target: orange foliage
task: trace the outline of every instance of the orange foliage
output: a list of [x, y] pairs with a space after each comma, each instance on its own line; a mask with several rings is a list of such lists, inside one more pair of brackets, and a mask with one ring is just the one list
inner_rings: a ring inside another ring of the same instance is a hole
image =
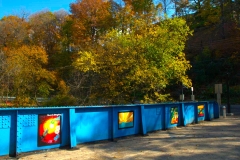
[[102, 0], [82, 0], [71, 4], [71, 10], [73, 18], [74, 23], [73, 25], [74, 35], [74, 39], [77, 44], [84, 43], [86, 44], [97, 39], [100, 33], [106, 31], [106, 29], [110, 27], [112, 25], [109, 25], [111, 22], [110, 3], [106, 1]]
[[7, 50], [8, 48], [12, 48], [21, 46], [24, 42], [26, 39], [28, 35], [28, 23], [23, 19], [16, 16], [9, 16], [2, 18], [2, 20], [0, 22], [0, 48], [4, 48], [4, 50]]

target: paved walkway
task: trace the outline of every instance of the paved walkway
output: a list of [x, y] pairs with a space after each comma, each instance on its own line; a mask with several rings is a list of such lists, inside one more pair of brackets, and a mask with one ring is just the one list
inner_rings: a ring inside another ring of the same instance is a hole
[[16, 158], [0, 157], [0, 159], [12, 159], [27, 160], [31, 159], [38, 160], [90, 160], [110, 160], [114, 159], [119, 160], [159, 160], [163, 159], [164, 160], [170, 159], [171, 160], [205, 160], [209, 159], [224, 160], [240, 160], [240, 116], [229, 116], [226, 118], [215, 119], [212, 121], [201, 122], [201, 123], [164, 131], [159, 131], [151, 133], [147, 136], [132, 136], [119, 139], [116, 142], [106, 141], [78, 145], [76, 149], [54, 149], [21, 154]]

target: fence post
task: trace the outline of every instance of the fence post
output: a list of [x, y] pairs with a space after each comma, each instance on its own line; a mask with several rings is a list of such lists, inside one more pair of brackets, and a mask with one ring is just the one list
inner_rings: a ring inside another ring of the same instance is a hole
[[111, 113], [112, 117], [111, 115], [112, 119], [110, 120], [112, 121], [110, 129], [111, 129], [112, 137], [112, 141], [114, 141], [115, 135], [115, 129], [114, 124], [115, 126], [114, 121], [114, 106], [111, 106], [112, 110], [112, 115]]
[[182, 126], [186, 126], [186, 119], [185, 110], [184, 105], [185, 107], [184, 102], [181, 102], [181, 106], [180, 107], [182, 111], [181, 112], [182, 116], [183, 117], [179, 116], [179, 120], [182, 121], [181, 124]]
[[147, 134], [146, 128], [145, 115], [144, 111], [144, 107], [145, 106], [141, 105], [141, 121], [142, 127], [141, 125], [142, 129], [142, 134], [145, 135]]
[[76, 129], [75, 122], [75, 108], [70, 108], [69, 111], [69, 123], [70, 137], [70, 148], [72, 148], [76, 147], [77, 143], [76, 145], [76, 132], [75, 127]]
[[[11, 122], [11, 127], [12, 127], [10, 131], [10, 136], [11, 134], [10, 138], [12, 138], [12, 144], [10, 141], [10, 145], [14, 145], [12, 146], [10, 146], [9, 156], [12, 157], [16, 157], [17, 155], [17, 146], [18, 148], [17, 143], [17, 137], [18, 139], [17, 135], [18, 137], [17, 132], [17, 123], [18, 125], [17, 120], [18, 115], [18, 111], [17, 109], [13, 115], [16, 117], [11, 117], [13, 118], [11, 119], [15, 121]], [[12, 132], [14, 133], [11, 133]]]

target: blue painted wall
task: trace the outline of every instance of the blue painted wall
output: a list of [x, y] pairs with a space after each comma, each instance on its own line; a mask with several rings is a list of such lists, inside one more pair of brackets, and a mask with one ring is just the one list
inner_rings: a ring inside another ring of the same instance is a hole
[[147, 132], [149, 132], [159, 130], [165, 129], [165, 123], [164, 125], [165, 119], [164, 121], [165, 117], [165, 105], [158, 104], [160, 105], [147, 105], [143, 107], [145, 107], [144, 110], [145, 120], [146, 124], [146, 128]]
[[17, 133], [15, 126], [16, 116], [15, 112], [13, 112], [5, 110], [4, 111], [0, 111], [0, 143], [0, 155], [3, 155], [8, 154], [13, 156], [15, 155], [16, 145], [16, 131]]
[[[43, 109], [23, 109], [18, 111], [17, 120], [17, 146], [16, 153], [28, 152], [29, 151], [46, 149], [55, 148], [68, 145], [70, 144], [70, 140], [69, 131], [69, 120], [68, 110], [59, 108], [57, 109], [41, 108]], [[42, 115], [43, 114], [60, 114], [61, 116], [61, 144], [58, 144], [46, 146], [38, 146], [38, 141], [37, 136], [38, 138], [38, 115]]]
[[[76, 147], [77, 144], [102, 140], [112, 140], [116, 138], [138, 134], [144, 135], [150, 132], [158, 130], [167, 129], [179, 126], [184, 126], [191, 123], [206, 120], [211, 120], [214, 118], [219, 118], [219, 108], [216, 102], [181, 102], [177, 103], [156, 104], [150, 105], [135, 105], [113, 106], [71, 107], [34, 108], [10, 108], [0, 109], [0, 156], [5, 155], [15, 156], [20, 153], [24, 152], [54, 148], [58, 148], [64, 146]], [[48, 114], [61, 114], [61, 140], [60, 144], [57, 144], [45, 146], [38, 146], [38, 119], [39, 115], [45, 115]], [[130, 111], [134, 113], [133, 120], [130, 127], [126, 128], [119, 128], [119, 120], [118, 116], [119, 112], [128, 112]], [[178, 110], [178, 120], [176, 124], [171, 124], [171, 108], [175, 106]], [[205, 116], [200, 118], [197, 116], [197, 106], [200, 104], [204, 104], [205, 108]]]
[[214, 119], [214, 104], [212, 103], [208, 103], [209, 110], [209, 114], [210, 120]]
[[87, 142], [109, 139], [111, 138], [111, 124], [112, 118], [111, 109], [113, 108], [85, 108], [87, 109], [79, 108], [81, 109], [76, 109], [75, 122], [74, 122], [76, 127], [75, 132], [76, 130], [76, 140], [77, 144]]
[[214, 118], [219, 118], [220, 112], [219, 106], [218, 103], [213, 101], [214, 102], [208, 102], [213, 104], [214, 112]]
[[195, 103], [184, 103], [182, 109], [183, 107], [183, 111], [184, 119], [183, 117], [184, 125], [185, 127], [188, 123], [189, 124], [195, 123], [196, 110], [196, 106]]

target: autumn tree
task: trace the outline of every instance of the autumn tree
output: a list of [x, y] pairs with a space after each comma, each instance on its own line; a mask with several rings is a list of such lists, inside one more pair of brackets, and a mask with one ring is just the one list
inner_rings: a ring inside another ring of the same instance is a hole
[[48, 62], [48, 58], [46, 53], [44, 49], [40, 47], [36, 46], [23, 46], [16, 49], [12, 49], [7, 52], [7, 57], [8, 71], [11, 72], [11, 86], [12, 88], [11, 95], [16, 97], [16, 102], [15, 100], [16, 105], [21, 105], [19, 106], [30, 104], [34, 104], [33, 101], [37, 104], [37, 97], [47, 97], [52, 89], [52, 85], [57, 82], [54, 73], [49, 71], [44, 68]]
[[[85, 0], [81, 1], [77, 1], [71, 4], [71, 14], [69, 18], [65, 24], [62, 30], [65, 36], [65, 44], [68, 44], [70, 50], [67, 50], [71, 56], [71, 62], [75, 60], [77, 56], [75, 55], [79, 50], [84, 51], [98, 50], [99, 46], [98, 41], [99, 43], [101, 37], [108, 32], [108, 30], [115, 27], [117, 22], [115, 20], [117, 15], [120, 8], [118, 4], [113, 1], [93, 0]], [[84, 97], [88, 97], [91, 90], [90, 88], [85, 86], [90, 86], [92, 77], [94, 77], [97, 75], [94, 73], [84, 73], [80, 71], [71, 68], [70, 74], [66, 82], [71, 88], [70, 92], [80, 99], [78, 101], [84, 102], [86, 98]], [[83, 83], [85, 87], [83, 89]]]
[[186, 73], [190, 66], [189, 62], [185, 59], [185, 55], [183, 52], [186, 40], [190, 32], [184, 20], [180, 19], [167, 19], [163, 20], [157, 24], [149, 24], [143, 19], [138, 19], [134, 22], [130, 31], [124, 34], [118, 29], [113, 30], [107, 34], [100, 44], [102, 48], [95, 51], [79, 51], [79, 57], [74, 64], [76, 68], [84, 72], [97, 73], [97, 81], [92, 80], [92, 88], [93, 88], [91, 97], [93, 101], [101, 97], [106, 101], [112, 103], [132, 103], [136, 100], [141, 100], [144, 102], [159, 102], [168, 100], [169, 96], [163, 90], [171, 83], [181, 82], [191, 87], [191, 82]]
[[28, 24], [25, 19], [17, 17], [18, 16], [6, 16], [8, 17], [3, 17], [0, 21], [0, 48], [4, 49], [11, 48], [15, 48], [27, 43], [28, 43]]
[[100, 35], [106, 32], [108, 28], [111, 28], [113, 21], [114, 23], [113, 18], [111, 14], [111, 9], [112, 9], [109, 1], [97, 0], [81, 0], [83, 1], [78, 0], [76, 3], [72, 3], [71, 6], [71, 11], [73, 19], [74, 43], [78, 45], [78, 48], [83, 49], [97, 41]]
[[0, 94], [2, 102], [5, 102], [5, 99], [7, 102], [7, 98], [4, 97], [8, 97], [10, 88], [10, 77], [12, 73], [7, 70], [7, 66], [8, 66], [7, 62], [7, 58], [5, 53], [4, 51], [0, 51], [0, 76], [1, 74], [0, 79]]
[[30, 26], [31, 30], [30, 39], [31, 37], [31, 44], [39, 46], [44, 48], [49, 58], [49, 62], [48, 66], [53, 69], [59, 63], [54, 59], [59, 56], [58, 54], [62, 52], [63, 48], [61, 47], [63, 47], [61, 39], [61, 31], [64, 24], [68, 16], [66, 12], [62, 11], [60, 11], [53, 13], [49, 11], [43, 11], [34, 14], [30, 16], [29, 21]]
[[190, 0], [174, 0], [175, 6], [175, 14], [186, 19], [188, 23], [193, 29], [201, 27], [217, 25], [222, 23], [224, 19], [228, 18], [229, 20], [229, 6], [230, 8], [229, 2], [220, 0], [198, 0], [194, 1]]

